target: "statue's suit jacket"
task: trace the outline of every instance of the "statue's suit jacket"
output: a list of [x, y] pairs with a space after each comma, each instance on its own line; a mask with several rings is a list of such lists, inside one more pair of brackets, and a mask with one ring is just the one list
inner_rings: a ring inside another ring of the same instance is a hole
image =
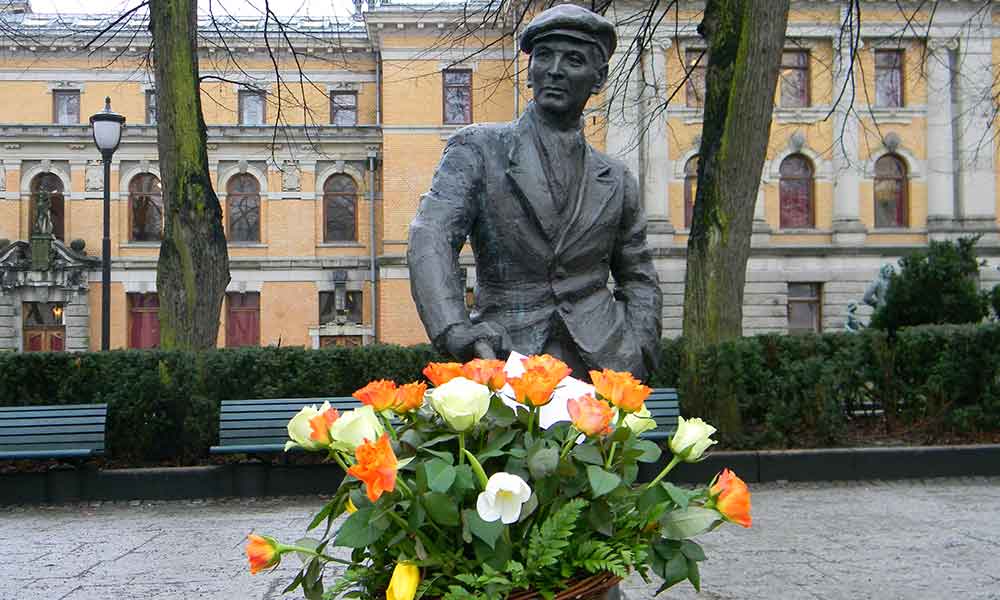
[[[539, 353], [561, 320], [589, 367], [630, 371], [640, 378], [647, 377], [659, 361], [662, 299], [657, 276], [646, 241], [646, 222], [634, 177], [623, 164], [586, 145], [584, 179], [579, 196], [560, 214], [553, 203], [533, 136], [536, 118], [530, 110], [512, 123], [471, 125], [457, 132], [447, 144], [428, 193], [424, 195], [410, 228], [408, 258], [412, 294], [429, 337], [442, 349], [446, 330], [457, 323], [488, 321], [505, 327], [511, 338], [514, 350], [527, 354]], [[468, 236], [476, 260], [475, 306], [470, 316], [457, 272], [458, 256]], [[614, 277], [614, 293], [608, 288], [609, 274]]]

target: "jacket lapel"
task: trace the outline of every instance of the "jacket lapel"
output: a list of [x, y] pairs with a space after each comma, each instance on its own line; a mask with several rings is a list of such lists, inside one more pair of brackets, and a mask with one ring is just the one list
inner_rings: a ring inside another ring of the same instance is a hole
[[541, 158], [534, 142], [535, 133], [528, 113], [524, 113], [518, 121], [508, 159], [509, 164], [506, 172], [512, 181], [522, 203], [525, 212], [533, 217], [550, 242], [555, 245], [561, 231], [560, 221], [541, 165]]
[[605, 207], [612, 197], [617, 187], [618, 181], [611, 165], [588, 144], [584, 167], [584, 181], [574, 205], [571, 217], [557, 246], [556, 253], [579, 239], [586, 236], [597, 220], [601, 217]]

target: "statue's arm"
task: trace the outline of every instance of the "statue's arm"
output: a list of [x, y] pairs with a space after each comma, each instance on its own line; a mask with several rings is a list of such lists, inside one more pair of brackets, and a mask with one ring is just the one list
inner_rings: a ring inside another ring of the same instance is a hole
[[469, 138], [469, 133], [462, 131], [451, 138], [445, 148], [440, 162], [433, 178], [430, 191], [423, 195], [415, 217], [410, 225], [407, 258], [410, 271], [411, 292], [421, 319], [431, 340], [441, 349], [445, 349], [444, 336], [448, 329], [458, 324], [469, 324], [469, 316], [465, 303], [465, 291], [456, 275], [460, 251], [477, 217], [477, 198], [482, 188], [484, 163], [480, 150]]
[[658, 365], [660, 354], [660, 341], [662, 326], [662, 295], [658, 278], [646, 240], [646, 220], [639, 194], [637, 181], [634, 175], [626, 169], [623, 178], [623, 210], [617, 238], [610, 266], [616, 284], [615, 295], [617, 300], [625, 303], [626, 321], [642, 350], [645, 363], [650, 373], [654, 371]]

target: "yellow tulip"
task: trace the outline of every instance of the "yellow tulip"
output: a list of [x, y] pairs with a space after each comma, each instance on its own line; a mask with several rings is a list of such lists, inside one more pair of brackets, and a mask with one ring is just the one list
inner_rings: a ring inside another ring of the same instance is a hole
[[420, 572], [418, 567], [412, 563], [408, 562], [399, 562], [394, 569], [386, 594], [386, 600], [412, 600], [416, 593], [417, 587], [420, 581]]

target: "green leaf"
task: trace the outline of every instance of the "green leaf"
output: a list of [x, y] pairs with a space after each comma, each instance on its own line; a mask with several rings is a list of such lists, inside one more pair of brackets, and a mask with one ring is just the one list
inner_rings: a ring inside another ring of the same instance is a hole
[[522, 505], [518, 523], [522, 522], [528, 518], [538, 507], [538, 500], [536, 494], [532, 493], [527, 502]]
[[441, 525], [453, 527], [459, 525], [460, 521], [458, 509], [452, 498], [445, 494], [437, 492], [432, 492], [423, 496], [421, 500], [428, 514], [433, 521]]
[[[322, 543], [317, 539], [305, 537], [298, 540], [294, 543], [294, 546], [311, 549], [315, 551], [317, 547]], [[294, 554], [297, 556], [303, 565], [307, 564], [315, 555], [310, 553], [300, 552], [296, 551]]]
[[686, 559], [682, 554], [678, 553], [666, 561], [664, 571], [661, 575], [664, 580], [664, 586], [671, 587], [687, 579], [688, 577], [688, 568]]
[[324, 506], [322, 510], [316, 515], [307, 528], [307, 532], [315, 528], [327, 518], [331, 515], [335, 505], [339, 503], [342, 511], [344, 502], [340, 493], [338, 491], [338, 495]]
[[454, 467], [450, 464], [444, 461], [437, 459], [432, 459], [426, 463], [427, 486], [430, 490], [436, 492], [447, 492], [450, 488], [456, 478], [456, 472]]
[[712, 528], [721, 518], [718, 512], [714, 510], [695, 506], [688, 506], [687, 508], [675, 510], [667, 513], [659, 520], [662, 527], [662, 535], [668, 539], [679, 540], [690, 538], [705, 532]]
[[576, 446], [571, 453], [576, 459], [584, 463], [596, 465], [603, 465], [604, 461], [600, 453], [600, 451], [596, 446], [589, 443], [584, 443]]
[[487, 544], [493, 550], [497, 540], [502, 534], [505, 526], [500, 519], [493, 522], [484, 521], [478, 514], [476, 510], [471, 509], [467, 509], [462, 512], [463, 519], [468, 526], [472, 534]]
[[601, 501], [595, 501], [590, 505], [587, 516], [588, 522], [593, 529], [598, 532], [609, 537], [613, 535], [613, 516], [607, 501], [599, 500]]
[[447, 434], [440, 435], [423, 442], [420, 446], [420, 448], [425, 450], [428, 448], [438, 444], [442, 442], [458, 438], [457, 434], [451, 433]]
[[559, 462], [559, 452], [557, 448], [549, 447], [545, 447], [539, 444], [529, 452], [527, 459], [527, 465], [533, 479], [538, 480], [547, 476], [556, 470]]
[[588, 464], [587, 471], [588, 478], [595, 498], [599, 497], [608, 493], [615, 489], [621, 483], [621, 478], [617, 475], [604, 470], [605, 469]]
[[422, 448], [421, 450], [436, 457], [440, 459], [448, 464], [454, 464], [454, 456], [450, 452], [431, 450], [427, 448]]
[[358, 510], [347, 518], [336, 535], [335, 546], [355, 548], [361, 548], [373, 544], [380, 536], [383, 531], [369, 525], [375, 511], [374, 507], [366, 507]]
[[662, 451], [660, 447], [654, 442], [647, 440], [639, 440], [634, 447], [642, 452], [637, 458], [637, 462], [648, 463], [656, 462], [660, 458]]
[[684, 540], [681, 544], [680, 550], [689, 560], [698, 561], [702, 561], [706, 560], [706, 556], [700, 545], [693, 541], [689, 540]]
[[455, 467], [456, 478], [454, 484], [454, 490], [458, 493], [476, 489], [476, 482], [473, 470], [468, 464], [463, 464]]
[[686, 490], [668, 482], [663, 482], [661, 485], [668, 494], [671, 500], [682, 509], [688, 507], [691, 499], [698, 495], [698, 492], [693, 492]]
[[491, 438], [482, 452], [478, 453], [477, 457], [480, 462], [484, 462], [489, 458], [500, 456], [504, 454], [503, 448], [515, 438], [517, 434], [517, 430], [505, 430]]
[[418, 501], [414, 500], [414, 501], [407, 512], [408, 523], [411, 528], [415, 530], [420, 528], [423, 524], [425, 522], [426, 512], [422, 504]]
[[631, 435], [631, 430], [628, 428], [623, 426], [615, 429], [613, 433], [608, 439], [612, 442], [616, 442], [620, 443], [626, 441]]
[[669, 497], [667, 492], [662, 486], [654, 486], [643, 491], [638, 500], [637, 507], [641, 513], [646, 513], [653, 507], [666, 501]]
[[689, 558], [687, 560], [687, 577], [697, 592], [700, 592], [700, 575], [697, 561]]

